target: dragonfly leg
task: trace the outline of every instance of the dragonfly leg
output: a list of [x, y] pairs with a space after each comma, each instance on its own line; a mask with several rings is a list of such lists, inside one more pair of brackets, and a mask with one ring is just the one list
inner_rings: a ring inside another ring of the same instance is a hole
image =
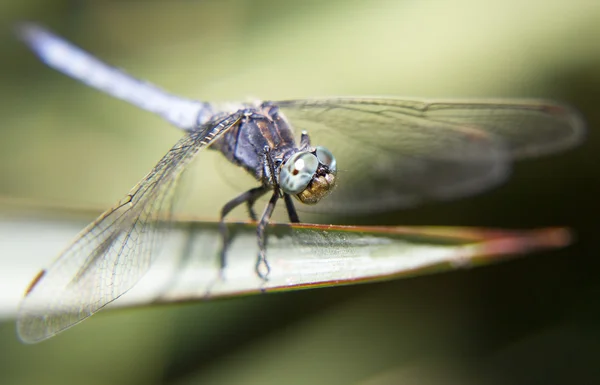
[[259, 277], [266, 281], [270, 271], [270, 267], [266, 258], [266, 227], [269, 222], [275, 207], [277, 201], [280, 197], [280, 193], [276, 189], [271, 197], [267, 206], [265, 209], [257, 227], [258, 251], [258, 256], [256, 266], [256, 272]]
[[311, 145], [310, 138], [307, 132], [308, 131], [302, 131], [301, 136], [300, 145], [300, 149], [301, 151], [305, 151], [309, 150]]
[[269, 175], [266, 183], [270, 183], [272, 187], [281, 197], [282, 195], [280, 187], [277, 179], [275, 175], [275, 165], [273, 160], [271, 156], [271, 148], [265, 145], [263, 156], [264, 157], [263, 161], [267, 168], [268, 166], [268, 171]]
[[226, 265], [226, 254], [229, 238], [227, 226], [224, 220], [227, 215], [236, 207], [245, 202], [248, 204], [249, 213], [252, 220], [256, 220], [256, 215], [253, 209], [253, 205], [257, 199], [258, 199], [271, 189], [266, 186], [261, 186], [259, 187], [253, 188], [241, 194], [230, 201], [222, 207], [219, 225], [222, 241], [222, 246], [220, 256], [220, 270], [222, 275]]
[[252, 221], [257, 221], [257, 217], [253, 207], [255, 202], [266, 193], [270, 190], [267, 186], [263, 186], [254, 188], [246, 192], [251, 194], [246, 201], [249, 215]]
[[290, 195], [286, 193], [284, 193], [284, 199], [289, 218], [290, 222], [295, 223], [299, 223], [300, 221], [294, 205]]

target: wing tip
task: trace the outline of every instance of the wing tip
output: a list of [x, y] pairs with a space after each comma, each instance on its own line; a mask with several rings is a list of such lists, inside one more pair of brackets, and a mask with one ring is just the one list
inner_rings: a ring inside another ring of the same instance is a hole
[[48, 333], [48, 326], [46, 322], [46, 316], [41, 314], [32, 314], [26, 310], [21, 306], [17, 319], [16, 328], [17, 335], [20, 341], [26, 344], [35, 344], [51, 337], [53, 334]]
[[582, 113], [571, 105], [564, 103], [555, 103], [547, 105], [546, 109], [549, 113], [555, 116], [562, 116], [570, 127], [573, 133], [571, 142], [572, 146], [576, 146], [585, 140], [587, 123]]
[[539, 100], [539, 111], [561, 122], [564, 130], [564, 136], [555, 140], [549, 142], [542, 146], [534, 147], [527, 147], [522, 149], [513, 155], [518, 159], [539, 157], [569, 150], [579, 146], [585, 141], [587, 133], [587, 123], [582, 113], [570, 104], [552, 100]]

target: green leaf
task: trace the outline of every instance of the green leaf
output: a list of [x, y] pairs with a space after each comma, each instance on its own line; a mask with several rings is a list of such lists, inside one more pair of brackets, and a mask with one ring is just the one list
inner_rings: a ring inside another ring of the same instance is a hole
[[[443, 227], [370, 227], [305, 224], [273, 224], [268, 227], [267, 257], [271, 270], [267, 281], [263, 281], [255, 272], [258, 248], [255, 223], [229, 223], [230, 243], [227, 253], [227, 265], [221, 276], [219, 258], [222, 242], [217, 222], [179, 218], [165, 234], [161, 244], [161, 251], [149, 271], [135, 287], [110, 306], [126, 307], [186, 301], [201, 301], [209, 298], [316, 287], [344, 285], [420, 275], [503, 261], [508, 258], [541, 250], [567, 246], [571, 241], [570, 231], [565, 228], [547, 228], [531, 230], [496, 230], [477, 228]], [[6, 294], [5, 301], [0, 301], [0, 315], [13, 316], [22, 295], [36, 272], [49, 264], [54, 256], [65, 247], [87, 221], [80, 219], [85, 210], [58, 211], [38, 210], [32, 212], [15, 210], [0, 217], [1, 238], [0, 247], [0, 290]]]

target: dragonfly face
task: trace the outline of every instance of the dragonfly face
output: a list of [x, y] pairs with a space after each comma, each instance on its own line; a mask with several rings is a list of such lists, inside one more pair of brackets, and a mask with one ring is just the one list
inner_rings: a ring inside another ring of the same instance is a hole
[[[164, 217], [160, 211], [169, 206], [178, 178], [199, 152], [206, 147], [219, 151], [230, 161], [246, 170], [259, 181], [259, 186], [244, 192], [226, 204], [221, 211], [221, 229], [225, 246], [228, 235], [224, 218], [236, 205], [247, 204], [252, 219], [257, 220], [257, 274], [266, 281], [270, 271], [266, 256], [266, 228], [278, 200], [283, 198], [291, 222], [299, 222], [291, 197], [330, 213], [356, 214], [410, 207], [431, 200], [447, 200], [475, 194], [497, 185], [508, 176], [512, 160], [557, 152], [577, 145], [584, 136], [584, 124], [578, 113], [569, 107], [554, 102], [523, 100], [449, 100], [434, 101], [392, 98], [336, 98], [293, 100], [222, 106], [179, 97], [110, 66], [39, 26], [27, 24], [19, 26], [18, 35], [47, 65], [90, 86], [156, 114], [183, 130], [185, 134], [140, 182], [118, 203], [85, 228], [48, 269], [42, 271], [30, 286], [20, 306], [17, 324], [20, 337], [24, 342], [37, 342], [50, 337], [90, 316], [132, 288], [148, 270], [155, 255], [156, 234]], [[257, 218], [252, 207], [256, 200], [270, 191], [272, 195], [261, 217]], [[295, 139], [291, 124], [303, 131], [298, 144]], [[226, 250], [224, 245], [221, 254], [221, 273], [225, 270]], [[343, 166], [343, 183], [338, 183], [338, 163]], [[311, 145], [311, 137], [332, 149]]]
[[335, 186], [336, 181], [337, 165], [336, 161], [332, 153], [324, 147], [319, 146], [310, 151], [297, 152], [282, 164], [281, 170], [279, 176], [279, 183], [283, 191], [288, 194], [293, 195], [304, 204], [315, 204], [331, 193]]

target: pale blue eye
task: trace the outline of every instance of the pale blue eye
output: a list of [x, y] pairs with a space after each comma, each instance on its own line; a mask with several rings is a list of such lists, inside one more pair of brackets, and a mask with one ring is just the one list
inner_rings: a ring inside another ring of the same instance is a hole
[[337, 170], [336, 160], [332, 153], [326, 148], [321, 146], [316, 146], [316, 155], [320, 163], [328, 167], [330, 172], [335, 174]]
[[304, 190], [311, 181], [315, 174], [319, 165], [319, 161], [316, 156], [308, 152], [301, 152], [295, 154], [286, 161], [281, 170], [279, 178], [279, 184], [281, 188], [285, 193], [293, 195], [298, 194]]

